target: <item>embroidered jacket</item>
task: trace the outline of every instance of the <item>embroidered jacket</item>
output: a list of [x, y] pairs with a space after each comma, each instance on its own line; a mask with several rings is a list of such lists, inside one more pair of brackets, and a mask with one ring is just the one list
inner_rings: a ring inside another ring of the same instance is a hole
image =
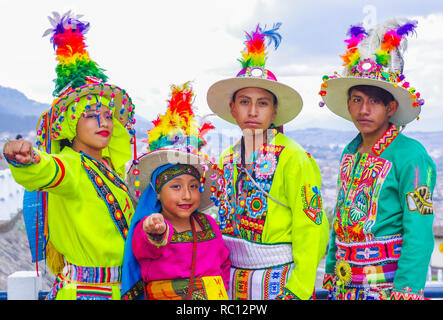
[[328, 240], [328, 222], [322, 206], [321, 189], [321, 178], [319, 168], [312, 156], [305, 151], [302, 147], [281, 133], [275, 136], [269, 134], [267, 142], [259, 150], [252, 154], [245, 166], [249, 174], [255, 181], [257, 185], [245, 174], [239, 179], [239, 172], [241, 167], [240, 142], [230, 147], [221, 156], [219, 166], [223, 168], [227, 186], [226, 199], [222, 203], [219, 210], [220, 227], [223, 234], [259, 243], [270, 244], [291, 243], [295, 268], [288, 280], [285, 288], [301, 299], [309, 299], [313, 294], [318, 264], [325, 253]]
[[66, 260], [75, 265], [89, 267], [107, 267], [122, 266], [123, 256], [127, 227], [134, 209], [125, 184], [116, 174], [108, 170], [102, 165], [66, 146], [59, 154], [48, 154], [42, 151], [34, 150], [41, 159], [39, 163], [25, 166], [10, 163], [11, 171], [15, 180], [29, 191], [40, 190], [48, 192], [48, 217], [49, 239], [57, 250], [64, 256]]
[[[393, 124], [379, 141], [372, 147], [372, 151], [376, 156], [356, 152], [362, 139], [360, 134], [346, 146], [341, 156], [338, 180], [338, 195], [326, 264], [324, 288], [333, 289], [336, 280], [341, 280], [342, 292], [354, 298], [364, 292], [357, 289], [366, 288], [365, 298], [369, 298], [367, 290], [370, 284], [393, 290], [383, 291], [395, 299], [422, 299], [430, 259], [434, 243], [432, 227], [433, 217], [432, 195], [436, 180], [436, 166], [422, 145], [415, 140], [404, 136]], [[377, 299], [382, 291], [372, 293]]]

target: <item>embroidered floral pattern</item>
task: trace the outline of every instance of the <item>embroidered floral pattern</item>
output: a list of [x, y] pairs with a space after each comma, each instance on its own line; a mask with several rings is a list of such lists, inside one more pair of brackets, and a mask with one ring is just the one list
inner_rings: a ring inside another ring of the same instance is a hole
[[260, 188], [256, 186], [246, 174], [238, 181], [234, 181], [234, 167], [239, 172], [241, 171], [239, 147], [236, 143], [231, 154], [224, 157], [224, 177], [227, 182], [226, 193], [226, 201], [222, 201], [219, 208], [220, 226], [223, 233], [257, 242], [261, 242], [261, 237], [268, 210], [266, 193], [270, 192], [280, 153], [284, 150], [284, 146], [278, 146], [267, 144], [263, 145], [257, 152], [255, 162], [246, 164], [245, 168]]
[[372, 156], [368, 154], [358, 154], [344, 154], [340, 167], [340, 174], [338, 184], [339, 188], [336, 209], [336, 214], [333, 225], [334, 228], [340, 241], [367, 241], [372, 239], [371, 228], [376, 218], [379, 192], [391, 167], [391, 163], [384, 159]]
[[[200, 242], [211, 240], [217, 238], [206, 216], [200, 212], [195, 215], [197, 222], [202, 226], [202, 231], [197, 232], [197, 241]], [[171, 239], [171, 243], [188, 243], [186, 242], [193, 243], [193, 236], [192, 231], [186, 231], [178, 233], [174, 231]]]
[[319, 188], [316, 186], [312, 187], [309, 185], [302, 186], [302, 190], [303, 210], [309, 218], [316, 224], [320, 225], [322, 222], [322, 200]]

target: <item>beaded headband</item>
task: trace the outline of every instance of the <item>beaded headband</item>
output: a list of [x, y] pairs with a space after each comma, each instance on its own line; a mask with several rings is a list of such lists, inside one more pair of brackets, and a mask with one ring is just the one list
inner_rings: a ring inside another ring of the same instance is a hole
[[156, 193], [159, 193], [163, 186], [170, 181], [175, 178], [182, 175], [187, 174], [192, 176], [200, 182], [201, 180], [201, 176], [198, 170], [194, 166], [185, 164], [177, 164], [167, 169], [160, 174], [157, 178], [155, 182], [155, 187]]

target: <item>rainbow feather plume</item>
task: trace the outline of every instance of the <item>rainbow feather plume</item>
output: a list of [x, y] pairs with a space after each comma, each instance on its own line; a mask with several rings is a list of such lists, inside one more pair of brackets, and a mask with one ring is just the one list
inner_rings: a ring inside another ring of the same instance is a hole
[[273, 44], [276, 50], [281, 42], [281, 35], [277, 32], [281, 25], [281, 23], [275, 23], [271, 29], [267, 30], [261, 28], [259, 24], [257, 26], [255, 30], [250, 34], [246, 33], [245, 49], [241, 51], [242, 55], [242, 59], [238, 59], [244, 69], [249, 67], [256, 66], [264, 67], [267, 59], [267, 47], [265, 43], [266, 38], [268, 41], [268, 45]]
[[168, 107], [166, 113], [157, 117], [152, 123], [154, 127], [148, 131], [148, 136], [149, 152], [163, 148], [181, 148], [189, 146], [193, 146], [199, 150], [207, 143], [203, 136], [210, 130], [215, 128], [209, 122], [205, 122], [200, 128], [197, 122], [192, 107], [194, 94], [189, 81], [182, 86], [171, 86], [172, 91], [170, 99], [168, 101]]
[[53, 95], [58, 96], [69, 88], [76, 88], [86, 84], [85, 76], [99, 78], [103, 82], [107, 82], [107, 77], [103, 72], [104, 70], [98, 67], [97, 63], [90, 59], [89, 55], [86, 49], [85, 39], [85, 35], [89, 29], [90, 24], [79, 20], [83, 16], [79, 15], [73, 15], [70, 11], [62, 15], [53, 11], [53, 17], [47, 17], [51, 23], [52, 28], [46, 30], [43, 36], [52, 35], [50, 40], [56, 51], [56, 58], [59, 63], [56, 68], [57, 77], [54, 81], [56, 85]]
[[380, 49], [375, 51], [376, 62], [384, 66], [388, 66], [391, 60], [391, 56], [390, 52], [396, 50], [400, 47], [402, 43], [408, 35], [414, 33], [417, 23], [416, 21], [408, 21], [401, 25], [397, 25], [397, 29], [390, 28], [384, 33], [383, 38]]
[[349, 28], [347, 35], [351, 37], [343, 41], [347, 44], [347, 49], [345, 54], [339, 56], [343, 59], [343, 65], [348, 67], [350, 69], [358, 63], [360, 59], [360, 54], [358, 46], [364, 38], [365, 39], [368, 34], [363, 27], [358, 25], [354, 25]]

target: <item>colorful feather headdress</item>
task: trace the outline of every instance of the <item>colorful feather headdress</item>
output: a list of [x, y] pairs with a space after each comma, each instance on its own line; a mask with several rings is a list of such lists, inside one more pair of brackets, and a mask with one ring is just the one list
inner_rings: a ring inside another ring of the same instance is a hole
[[78, 88], [89, 82], [100, 80], [102, 82], [106, 82], [108, 78], [103, 72], [104, 70], [98, 67], [97, 63], [90, 59], [88, 51], [86, 50], [85, 35], [89, 31], [90, 24], [79, 20], [83, 15], [74, 15], [69, 11], [63, 15], [53, 12], [53, 17], [47, 17], [52, 24], [52, 28], [46, 30], [43, 35], [44, 37], [52, 33], [50, 40], [56, 51], [56, 59], [59, 63], [56, 68], [57, 78], [53, 81], [57, 84], [53, 96], [60, 96], [62, 93], [70, 88]]
[[[105, 101], [116, 118], [128, 131], [131, 136], [135, 135], [134, 125], [135, 121], [134, 117], [135, 107], [126, 91], [114, 85], [105, 83], [108, 79], [103, 69], [99, 68], [97, 63], [91, 59], [86, 49], [85, 36], [90, 27], [90, 23], [79, 20], [83, 15], [75, 15], [69, 11], [62, 15], [53, 11], [53, 17], [48, 17], [52, 27], [44, 32], [43, 37], [51, 35], [50, 40], [55, 50], [58, 63], [56, 70], [55, 89], [53, 93], [55, 97], [51, 109], [41, 116], [40, 127], [37, 131], [37, 144], [47, 152], [51, 152], [51, 141], [67, 138], [70, 140], [73, 137], [66, 137], [65, 121], [74, 121], [74, 127], [78, 119], [87, 108], [94, 102], [98, 102], [97, 108]], [[79, 101], [85, 96], [88, 100], [85, 106]], [[76, 106], [81, 105], [82, 111]]]
[[128, 172], [128, 180], [129, 190], [135, 202], [137, 202], [150, 183], [151, 175], [158, 167], [170, 163], [189, 164], [195, 166], [201, 174], [201, 192], [205, 194], [201, 203], [202, 207], [207, 207], [217, 201], [217, 183], [220, 189], [223, 183], [223, 171], [219, 170], [214, 159], [203, 153], [202, 149], [207, 143], [204, 136], [215, 127], [203, 117], [198, 121], [193, 109], [194, 94], [190, 81], [180, 86], [172, 85], [170, 97], [167, 101], [167, 111], [152, 121], [153, 128], [147, 131], [148, 137], [147, 141], [148, 145], [147, 152], [136, 159]]
[[272, 44], [274, 45], [274, 49], [277, 49], [281, 42], [282, 36], [277, 32], [281, 25], [281, 23], [275, 23], [272, 28], [268, 30], [260, 27], [260, 24], [257, 25], [255, 30], [250, 34], [246, 33], [245, 47], [242, 52], [241, 50], [242, 58], [237, 60], [241, 63], [243, 69], [237, 74], [237, 77], [259, 77], [276, 81], [277, 80], [274, 74], [265, 68], [265, 66], [267, 59], [267, 47], [264, 40], [268, 40], [268, 46]]
[[173, 148], [177, 149], [186, 148], [189, 153], [193, 149], [200, 151], [202, 147], [206, 145], [205, 134], [215, 127], [209, 122], [205, 122], [200, 126], [197, 122], [196, 117], [192, 108], [194, 95], [191, 84], [192, 83], [188, 82], [180, 86], [171, 85], [172, 92], [168, 101], [168, 107], [166, 113], [158, 116], [156, 120], [152, 121], [154, 127], [148, 131], [148, 137], [149, 151], [152, 151], [164, 148]]
[[[377, 81], [370, 85], [386, 86], [386, 90], [390, 91], [390, 87], [405, 89], [408, 93], [408, 104], [414, 108], [421, 107], [424, 103], [416, 89], [411, 87], [409, 82], [405, 80], [405, 75], [403, 74], [404, 62], [403, 55], [407, 48], [407, 36], [414, 34], [417, 26], [417, 21], [405, 19], [390, 19], [384, 23], [376, 26], [370, 30], [366, 30], [360, 25], [354, 25], [350, 27], [347, 34], [350, 37], [344, 41], [347, 46], [345, 53], [339, 56], [342, 58], [344, 69], [342, 74], [335, 72], [334, 75], [324, 75], [319, 94], [325, 101], [327, 95], [331, 94], [330, 86], [332, 80], [342, 78], [367, 79]], [[397, 98], [396, 93], [399, 95], [405, 95], [397, 90], [393, 90], [392, 94]], [[399, 120], [399, 124], [403, 125], [411, 119], [406, 119]], [[320, 102], [321, 107], [326, 103]], [[410, 114], [420, 113], [415, 111]]]
[[213, 112], [223, 119], [231, 123], [238, 124], [230, 112], [229, 105], [232, 100], [234, 93], [241, 89], [250, 87], [261, 88], [270, 92], [277, 98], [278, 106], [278, 111], [276, 116], [272, 125], [277, 128], [290, 121], [296, 117], [301, 111], [303, 104], [302, 98], [296, 90], [278, 81], [275, 75], [267, 68], [266, 64], [268, 56], [268, 47], [272, 46], [277, 50], [283, 37], [278, 33], [282, 23], [274, 23], [271, 28], [261, 27], [259, 23], [252, 32], [246, 34], [246, 39], [243, 43], [245, 48], [241, 51], [241, 59], [236, 59], [241, 63], [242, 69], [237, 74], [235, 78], [224, 79], [213, 84], [209, 89], [207, 95], [207, 101], [209, 106]]
[[345, 54], [341, 55], [346, 68], [345, 72], [349, 75], [374, 73], [378, 70], [387, 73], [395, 74], [403, 72], [403, 54], [407, 46], [407, 36], [414, 33], [417, 23], [416, 21], [404, 21], [393, 19], [383, 24], [376, 27], [369, 32], [371, 33], [366, 32], [364, 28], [360, 26], [351, 26], [348, 32], [350, 38], [345, 40], [347, 47]]

